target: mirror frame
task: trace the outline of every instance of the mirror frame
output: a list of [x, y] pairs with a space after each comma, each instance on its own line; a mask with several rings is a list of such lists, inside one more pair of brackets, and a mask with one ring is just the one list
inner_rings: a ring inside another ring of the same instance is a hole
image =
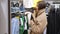
[[11, 34], [11, 26], [10, 26], [11, 24], [10, 21], [11, 23], [10, 19], [11, 15], [10, 17], [11, 13], [10, 15], [10, 0], [8, 0], [8, 34]]

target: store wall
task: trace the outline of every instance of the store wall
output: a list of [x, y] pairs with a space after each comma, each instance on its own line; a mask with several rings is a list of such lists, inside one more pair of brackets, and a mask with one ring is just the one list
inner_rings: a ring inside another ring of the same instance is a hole
[[0, 0], [0, 34], [8, 34], [8, 0]]

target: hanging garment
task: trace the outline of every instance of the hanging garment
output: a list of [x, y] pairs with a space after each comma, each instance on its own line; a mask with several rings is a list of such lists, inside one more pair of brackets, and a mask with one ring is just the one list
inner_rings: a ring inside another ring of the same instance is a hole
[[55, 13], [56, 18], [55, 25], [56, 34], [60, 34], [60, 8], [57, 8], [56, 15]]
[[31, 16], [32, 13], [30, 12], [25, 12], [25, 15], [28, 15], [26, 16], [27, 22], [27, 30], [29, 34], [30, 34], [30, 26], [29, 28]]
[[25, 25], [24, 21], [25, 23], [24, 16], [25, 15], [21, 15], [20, 18], [20, 24], [21, 22], [20, 27], [19, 32], [20, 30], [19, 34], [23, 34], [24, 30], [24, 23]]
[[55, 17], [56, 12], [55, 14], [55, 8], [53, 6], [50, 10], [49, 14], [48, 15], [48, 23], [47, 30], [47, 34], [55, 34], [55, 23], [56, 15]]
[[23, 4], [21, 4], [20, 8], [21, 9], [19, 10], [23, 12], [25, 10]]
[[31, 14], [33, 13], [29, 12], [25, 12], [26, 15], [27, 13], [28, 20], [28, 24], [30, 24]]
[[27, 30], [27, 17], [25, 15], [25, 25], [24, 30]]
[[48, 25], [47, 30], [47, 34], [60, 34], [59, 31], [60, 33], [60, 8], [51, 8], [51, 10], [48, 16]]
[[11, 24], [11, 34], [19, 34], [19, 18], [18, 20], [15, 16], [13, 19], [12, 17]]
[[46, 34], [47, 32], [47, 26], [44, 30], [43, 34]]
[[28, 19], [26, 15], [25, 17], [25, 23], [24, 30], [23, 34], [28, 34], [28, 26], [29, 28], [28, 23]]
[[49, 13], [50, 9], [50, 7], [46, 7], [45, 10], [46, 13]]

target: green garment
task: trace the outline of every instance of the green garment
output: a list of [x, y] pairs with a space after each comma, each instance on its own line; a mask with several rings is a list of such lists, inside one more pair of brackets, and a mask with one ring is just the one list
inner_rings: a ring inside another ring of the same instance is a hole
[[[23, 14], [20, 19], [20, 22], [22, 19], [22, 25], [20, 25], [20, 27], [19, 32], [20, 30], [19, 34], [28, 34], [29, 25], [28, 24], [28, 19], [27, 15], [25, 20], [25, 15], [24, 17]], [[24, 30], [25, 25], [25, 21], [26, 19], [27, 21], [26, 26], [27, 24], [27, 30]]]
[[20, 30], [19, 34], [23, 34], [24, 30], [24, 16], [20, 16], [22, 17], [20, 19], [22, 24], [20, 26], [19, 32]]
[[27, 30], [26, 31], [25, 29], [23, 34], [28, 34], [28, 21], [28, 17], [26, 15], [25, 21], [27, 21], [27, 22], [25, 22], [27, 26]]

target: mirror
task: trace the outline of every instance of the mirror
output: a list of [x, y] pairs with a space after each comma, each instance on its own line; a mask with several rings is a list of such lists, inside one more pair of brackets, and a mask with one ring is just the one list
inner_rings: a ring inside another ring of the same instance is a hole
[[23, 5], [23, 0], [10, 0], [10, 19], [11, 21], [10, 25], [11, 29], [9, 30], [11, 30], [11, 34], [28, 34], [28, 27], [27, 29], [28, 25], [27, 27], [27, 22], [25, 24], [25, 21], [27, 21], [27, 18], [26, 19], [24, 18], [28, 16], [26, 14], [25, 16], [24, 10], [25, 12]]

